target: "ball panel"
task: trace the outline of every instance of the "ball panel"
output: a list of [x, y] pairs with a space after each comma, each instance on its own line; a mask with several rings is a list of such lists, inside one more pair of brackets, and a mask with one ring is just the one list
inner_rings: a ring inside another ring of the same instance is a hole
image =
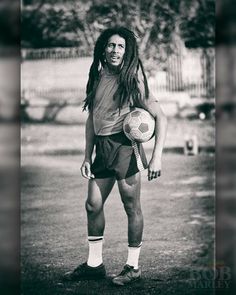
[[131, 117], [136, 117], [140, 116], [140, 111], [134, 111], [130, 113]]
[[148, 123], [141, 123], [138, 128], [142, 133], [148, 132], [149, 131], [149, 127]]
[[128, 125], [129, 124], [131, 128], [138, 128], [138, 127], [141, 123], [140, 119], [138, 118], [140, 117], [132, 117], [134, 118], [130, 118], [128, 121]]
[[130, 133], [131, 129], [129, 125], [130, 124], [125, 124], [124, 129], [125, 132]]

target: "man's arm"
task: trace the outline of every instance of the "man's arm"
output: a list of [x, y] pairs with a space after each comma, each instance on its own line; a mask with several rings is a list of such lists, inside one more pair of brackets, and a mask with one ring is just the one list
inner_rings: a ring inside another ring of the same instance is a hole
[[85, 156], [81, 169], [82, 176], [88, 179], [94, 178], [94, 175], [91, 174], [91, 171], [90, 166], [91, 168], [92, 155], [94, 147], [94, 138], [95, 138], [92, 115], [90, 112], [86, 122], [85, 129], [85, 140], [86, 138], [85, 147]]
[[85, 147], [85, 160], [91, 162], [93, 150], [94, 148], [94, 131], [92, 115], [90, 112], [89, 115], [86, 121], [85, 130], [85, 136], [86, 140]]
[[148, 180], [152, 180], [153, 178], [157, 178], [157, 176], [160, 176], [161, 168], [161, 161], [164, 144], [166, 136], [167, 126], [167, 119], [160, 106], [158, 102], [154, 101], [147, 106], [147, 109], [152, 115], [155, 119], [155, 142], [153, 150], [151, 159], [149, 163], [148, 172]]

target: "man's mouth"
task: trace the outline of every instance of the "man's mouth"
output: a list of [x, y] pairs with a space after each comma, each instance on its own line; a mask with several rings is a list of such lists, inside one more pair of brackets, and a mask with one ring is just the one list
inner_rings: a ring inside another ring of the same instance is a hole
[[120, 59], [120, 57], [118, 56], [112, 56], [109, 58], [113, 61], [116, 61]]

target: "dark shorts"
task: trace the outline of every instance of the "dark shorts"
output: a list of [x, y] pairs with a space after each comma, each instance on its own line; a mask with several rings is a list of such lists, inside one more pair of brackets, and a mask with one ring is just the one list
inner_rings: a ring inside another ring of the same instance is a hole
[[95, 178], [103, 178], [114, 177], [118, 180], [124, 179], [129, 177], [147, 168], [147, 161], [142, 144], [131, 141], [127, 138], [123, 132], [120, 133], [106, 136], [96, 136], [96, 155], [93, 163], [91, 167], [91, 171], [95, 176]]

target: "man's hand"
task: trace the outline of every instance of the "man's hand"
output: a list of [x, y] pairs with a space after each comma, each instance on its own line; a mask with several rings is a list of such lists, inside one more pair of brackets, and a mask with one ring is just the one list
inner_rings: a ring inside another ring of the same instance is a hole
[[91, 162], [85, 159], [83, 162], [82, 166], [81, 167], [81, 173], [83, 177], [87, 179], [92, 179], [96, 177], [91, 173]]
[[161, 176], [161, 157], [155, 157], [157, 158], [152, 158], [149, 163], [148, 170], [148, 180], [151, 181], [151, 180]]

